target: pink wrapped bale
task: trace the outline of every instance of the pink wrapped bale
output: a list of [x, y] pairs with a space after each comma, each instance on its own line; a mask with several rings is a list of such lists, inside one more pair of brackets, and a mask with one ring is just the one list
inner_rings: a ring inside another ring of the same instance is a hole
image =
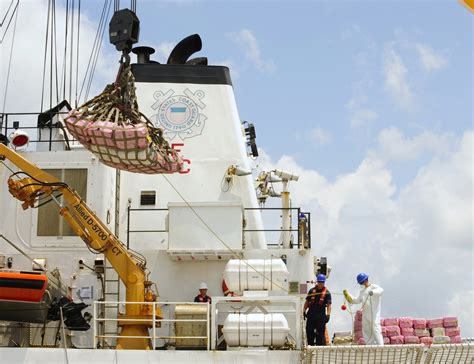
[[443, 318], [439, 318], [437, 319], [433, 319], [427, 320], [427, 327], [431, 329], [434, 328], [440, 328], [444, 327], [443, 324]]
[[427, 320], [425, 319], [413, 319], [413, 325], [414, 329], [425, 329], [427, 326]]
[[457, 317], [444, 317], [443, 320], [443, 325], [445, 328], [452, 327], [457, 327], [458, 325], [458, 321]]
[[363, 338], [361, 338], [357, 340], [357, 345], [366, 345], [365, 339]]
[[398, 318], [385, 318], [384, 321], [384, 326], [398, 326]]
[[362, 321], [362, 310], [358, 310], [356, 313], [355, 317], [355, 321]]
[[390, 337], [390, 344], [393, 345], [399, 345], [404, 344], [404, 337], [400, 335], [398, 336], [396, 336]]
[[431, 344], [432, 346], [433, 338], [429, 337], [421, 337], [420, 339], [420, 343], [426, 345], [430, 346]]
[[380, 325], [383, 326], [384, 326], [384, 320], [382, 317], [380, 320]]
[[383, 338], [384, 345], [389, 345], [390, 343], [390, 338], [386, 337]]
[[399, 326], [385, 326], [386, 330], [386, 334], [388, 338], [389, 337], [401, 336], [401, 332]]
[[361, 331], [362, 329], [362, 321], [354, 321], [354, 331]]
[[381, 327], [382, 335], [383, 337], [387, 337], [387, 331], [385, 326], [383, 326]]
[[360, 339], [363, 338], [363, 334], [361, 330], [358, 330], [354, 332], [354, 339], [356, 342]]
[[410, 327], [411, 328], [401, 328], [401, 334], [404, 336], [413, 336], [415, 335], [414, 330], [414, 329]]
[[442, 328], [437, 327], [432, 329], [431, 330], [431, 336], [433, 337], [437, 337], [446, 336], [445, 331], [445, 329], [441, 327]]
[[416, 336], [421, 338], [422, 337], [430, 337], [430, 333], [429, 330], [425, 328], [426, 329], [414, 329], [414, 332]]
[[400, 317], [398, 320], [398, 324], [400, 328], [412, 328], [413, 326], [413, 319], [409, 317]]
[[461, 344], [462, 342], [461, 336], [457, 335], [459, 336], [456, 336], [450, 337], [451, 344]]
[[420, 338], [416, 336], [404, 336], [404, 343], [407, 344], [419, 344], [420, 342]]
[[460, 336], [460, 328], [458, 327], [448, 327], [446, 328], [445, 329], [445, 335], [451, 337]]

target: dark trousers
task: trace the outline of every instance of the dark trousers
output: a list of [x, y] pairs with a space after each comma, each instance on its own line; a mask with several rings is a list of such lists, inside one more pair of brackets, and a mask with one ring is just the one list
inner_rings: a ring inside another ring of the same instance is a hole
[[308, 345], [314, 346], [316, 341], [316, 346], [322, 346], [326, 345], [325, 331], [326, 329], [326, 318], [320, 317], [307, 317], [306, 329], [307, 341]]

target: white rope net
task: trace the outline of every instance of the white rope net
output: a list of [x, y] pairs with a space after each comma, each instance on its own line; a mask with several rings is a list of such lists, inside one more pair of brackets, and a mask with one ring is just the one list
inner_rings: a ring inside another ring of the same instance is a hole
[[375, 346], [337, 346], [307, 347], [304, 353], [304, 357], [303, 362], [307, 364], [361, 364], [398, 363], [431, 364], [460, 363], [474, 363], [474, 343], [466, 343], [464, 344], [434, 345], [430, 347], [423, 345], [397, 345]]

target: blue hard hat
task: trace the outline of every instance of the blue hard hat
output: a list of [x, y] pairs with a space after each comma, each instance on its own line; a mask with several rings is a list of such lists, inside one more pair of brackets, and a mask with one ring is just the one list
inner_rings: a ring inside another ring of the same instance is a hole
[[367, 280], [369, 279], [368, 275], [364, 273], [361, 273], [357, 275], [357, 281], [360, 285], [361, 284]]
[[317, 282], [325, 282], [326, 280], [326, 276], [323, 274], [318, 274], [316, 277]]

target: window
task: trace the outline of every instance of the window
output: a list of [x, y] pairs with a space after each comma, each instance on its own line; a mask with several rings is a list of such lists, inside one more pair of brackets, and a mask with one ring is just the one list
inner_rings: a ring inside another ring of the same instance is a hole
[[[59, 213], [59, 209], [56, 203], [53, 201], [39, 208], [38, 213], [37, 236], [74, 236], [76, 235]], [[44, 171], [66, 183], [80, 195], [84, 201], [87, 201], [87, 169], [45, 169]], [[59, 201], [63, 202], [62, 196]]]

